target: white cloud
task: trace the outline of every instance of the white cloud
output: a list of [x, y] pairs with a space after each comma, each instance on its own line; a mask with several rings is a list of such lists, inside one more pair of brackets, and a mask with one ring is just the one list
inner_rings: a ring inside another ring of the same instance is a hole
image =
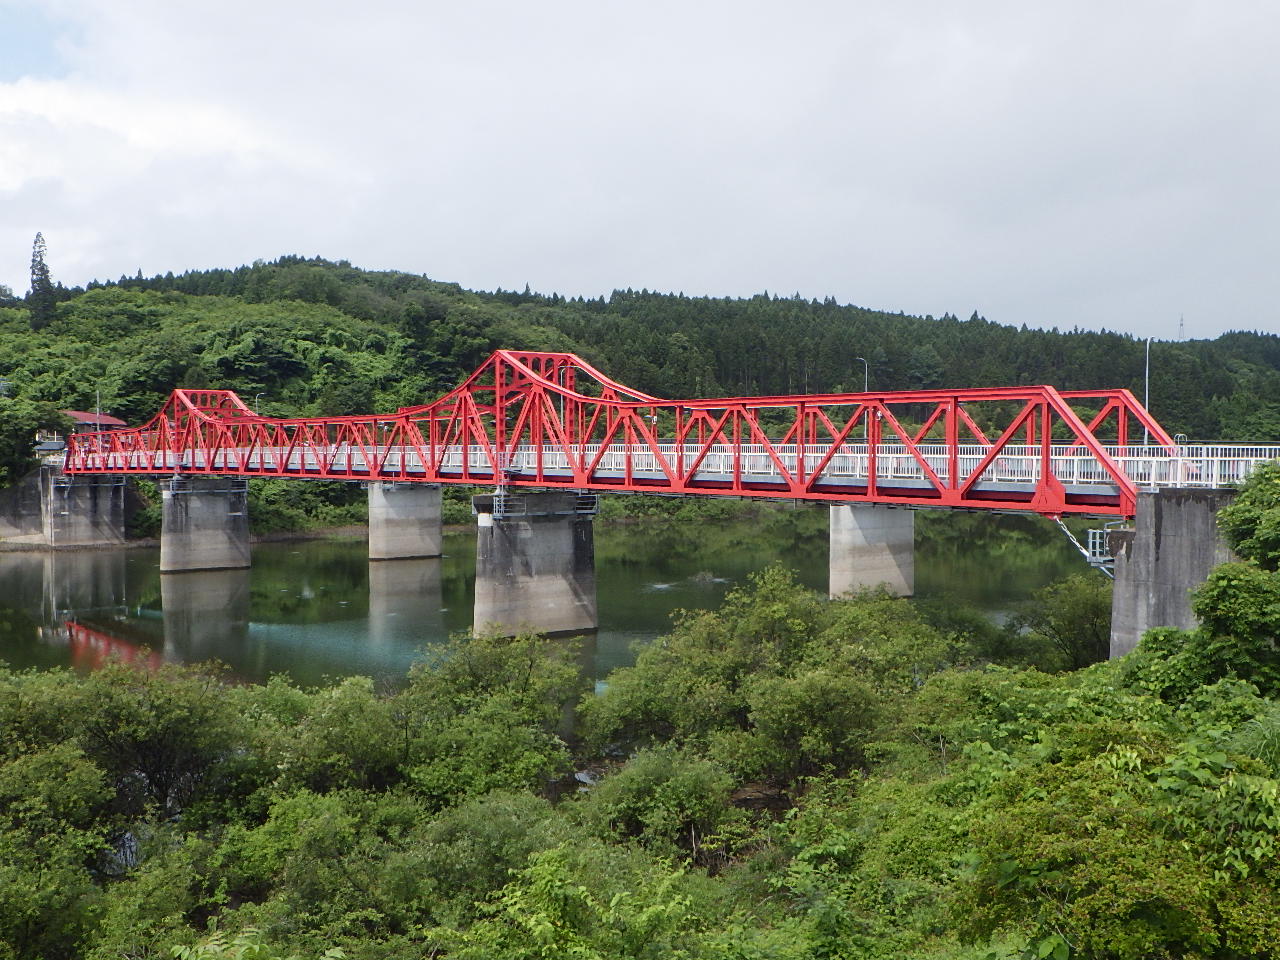
[[1275, 110], [1280, 12], [1264, 2], [879, 4], [686, 2], [513, 4], [229, 2], [210, 7], [146, 0], [57, 0], [66, 76], [0, 85], [0, 281], [23, 290], [31, 236], [44, 230], [55, 276], [68, 284], [127, 273], [237, 264], [284, 253], [319, 253], [488, 288], [500, 285], [594, 295], [622, 285], [743, 296], [764, 288], [911, 312], [981, 311], [1002, 322], [1112, 327], [1172, 336], [1181, 311], [1193, 336], [1238, 326], [1278, 328], [1274, 171], [1280, 150]]

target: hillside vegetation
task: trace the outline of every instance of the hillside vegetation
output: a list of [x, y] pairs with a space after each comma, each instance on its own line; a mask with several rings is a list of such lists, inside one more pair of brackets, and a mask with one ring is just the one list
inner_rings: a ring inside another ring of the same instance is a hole
[[[76, 408], [92, 407], [100, 390], [103, 407], [133, 422], [152, 414], [171, 387], [226, 386], [251, 401], [260, 392], [262, 411], [281, 415], [383, 412], [402, 404], [425, 402], [457, 382], [495, 348], [574, 351], [635, 388], [668, 397], [801, 393], [861, 388], [865, 356], [873, 389], [1048, 383], [1061, 388], [1127, 387], [1142, 395], [1144, 341], [1113, 333], [1044, 331], [1002, 326], [977, 317], [922, 318], [764, 293], [747, 299], [699, 298], [627, 290], [593, 300], [510, 292], [482, 293], [408, 274], [359, 270], [345, 263], [287, 257], [249, 267], [132, 279], [61, 292], [53, 321], [38, 332], [31, 332], [28, 311], [17, 301], [0, 312], [0, 376], [11, 381], [14, 395]], [[1280, 432], [1280, 336], [1232, 332], [1213, 341], [1159, 342], [1152, 347], [1151, 407], [1170, 431], [1208, 439], [1259, 439]]]

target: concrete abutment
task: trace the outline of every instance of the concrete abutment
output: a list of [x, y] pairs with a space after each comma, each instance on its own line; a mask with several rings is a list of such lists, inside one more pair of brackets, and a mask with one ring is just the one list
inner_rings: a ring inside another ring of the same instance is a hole
[[119, 476], [66, 475], [60, 468], [45, 466], [40, 471], [43, 532], [46, 544], [56, 547], [104, 546], [123, 543], [125, 539], [125, 477]]
[[1160, 626], [1190, 630], [1198, 624], [1191, 608], [1191, 593], [1206, 580], [1214, 566], [1236, 559], [1218, 531], [1215, 513], [1233, 499], [1237, 491], [1226, 489], [1169, 489], [1139, 493], [1133, 528], [1113, 531], [1110, 538], [1110, 548], [1115, 559], [1110, 652], [1112, 659], [1132, 651], [1146, 631]]
[[125, 477], [110, 476], [68, 475], [56, 464], [43, 464], [0, 493], [0, 538], [14, 544], [34, 547], [75, 548], [116, 545], [125, 542], [126, 488]]

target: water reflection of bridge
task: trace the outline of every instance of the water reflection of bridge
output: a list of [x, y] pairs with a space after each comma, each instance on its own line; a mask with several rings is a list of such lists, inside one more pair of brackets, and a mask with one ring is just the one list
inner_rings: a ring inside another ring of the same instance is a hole
[[[387, 675], [402, 676], [415, 649], [447, 633], [443, 620], [441, 562], [438, 558], [369, 563], [367, 629], [358, 615], [346, 622], [298, 623], [280, 617], [275, 588], [255, 588], [252, 569], [244, 568], [165, 574], [156, 586], [154, 550], [93, 550], [80, 552], [0, 552], [0, 604], [22, 612], [35, 624], [37, 641], [46, 648], [64, 648], [63, 664], [92, 669], [110, 658], [151, 665], [217, 660], [242, 666], [253, 677], [271, 673], [279, 658], [308, 659], [336, 674], [349, 672], [351, 645], [364, 643], [364, 663], [380, 664]], [[0, 644], [0, 661], [7, 657]]]

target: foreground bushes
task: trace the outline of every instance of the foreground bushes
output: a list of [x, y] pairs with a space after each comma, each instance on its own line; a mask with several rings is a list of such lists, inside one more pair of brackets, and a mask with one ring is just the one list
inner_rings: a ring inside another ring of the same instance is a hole
[[[95, 674], [0, 672], [0, 958], [160, 957], [177, 945], [190, 957], [682, 958], [1023, 958], [1259, 957], [1280, 955], [1280, 707], [1275, 700], [1275, 574], [1252, 559], [1219, 570], [1198, 597], [1199, 631], [1154, 631], [1131, 658], [1062, 674], [988, 662], [999, 645], [986, 627], [971, 642], [958, 615], [932, 627], [906, 602], [874, 594], [829, 603], [774, 569], [729, 596], [719, 611], [689, 613], [596, 696], [587, 693], [571, 647], [535, 638], [457, 640], [415, 668], [402, 692], [382, 696], [362, 677], [305, 690], [278, 678], [262, 686], [232, 686], [207, 671], [168, 667], [150, 675], [117, 664]], [[1074, 612], [1064, 597], [1094, 594], [1081, 583], [1053, 592], [1053, 617], [1027, 629], [1053, 631], [1053, 656], [1089, 648], [1096, 597]]]

